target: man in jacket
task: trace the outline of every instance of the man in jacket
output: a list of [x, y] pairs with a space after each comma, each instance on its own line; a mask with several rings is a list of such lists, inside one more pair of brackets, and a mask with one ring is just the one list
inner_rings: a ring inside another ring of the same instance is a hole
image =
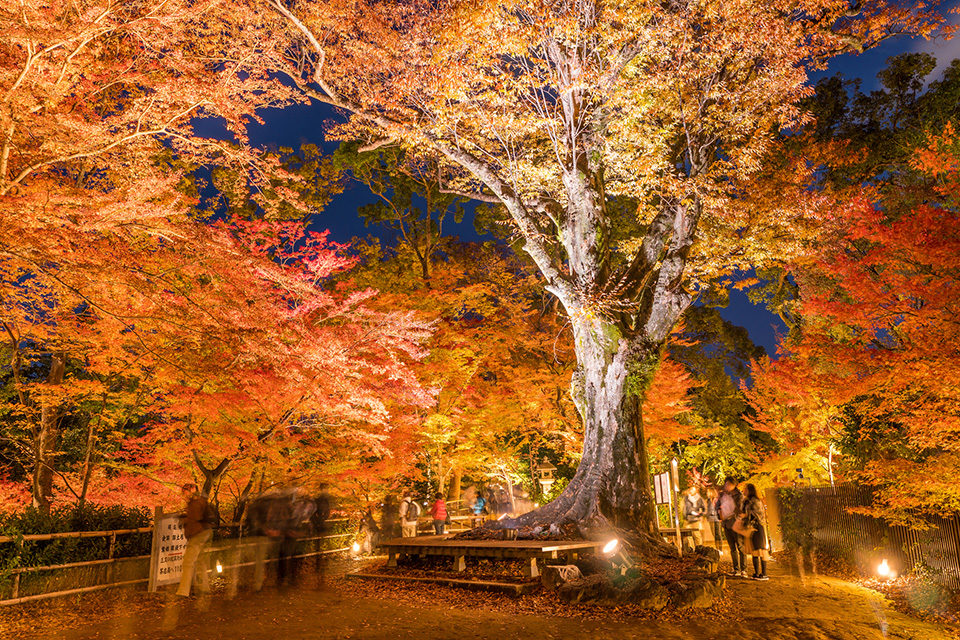
[[717, 502], [718, 515], [721, 521], [724, 533], [730, 551], [734, 576], [746, 577], [745, 566], [745, 556], [742, 538], [733, 528], [735, 522], [741, 511], [742, 495], [734, 478], [728, 476], [724, 482], [723, 489], [720, 493]]
[[177, 595], [186, 597], [190, 595], [192, 586], [195, 576], [199, 576], [201, 593], [209, 591], [208, 564], [208, 559], [204, 552], [212, 537], [213, 531], [207, 518], [208, 501], [200, 495], [196, 484], [188, 483], [182, 486], [182, 494], [184, 498], [186, 507], [185, 511], [181, 518], [182, 527], [187, 540], [187, 544], [183, 554], [181, 580], [177, 591]]

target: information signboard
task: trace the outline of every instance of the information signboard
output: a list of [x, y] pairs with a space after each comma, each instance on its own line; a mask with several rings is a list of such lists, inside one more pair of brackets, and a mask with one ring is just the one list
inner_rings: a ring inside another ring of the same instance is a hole
[[672, 504], [671, 493], [670, 471], [654, 475], [653, 482], [656, 504]]
[[179, 513], [164, 514], [160, 508], [155, 511], [153, 543], [151, 555], [150, 590], [154, 591], [160, 586], [179, 583], [181, 574], [183, 555], [187, 542], [181, 523]]

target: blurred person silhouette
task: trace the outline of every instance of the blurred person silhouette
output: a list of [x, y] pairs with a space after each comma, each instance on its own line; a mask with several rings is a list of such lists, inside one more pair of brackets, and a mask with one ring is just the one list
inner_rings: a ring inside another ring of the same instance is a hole
[[[313, 499], [314, 510], [310, 518], [310, 532], [312, 536], [319, 537], [318, 551], [326, 542], [326, 537], [330, 529], [329, 522], [333, 504], [333, 500], [328, 491], [327, 483], [321, 483], [318, 488], [318, 493]], [[323, 586], [325, 582], [327, 553], [318, 553], [315, 557], [315, 565], [318, 576], [319, 585]]]
[[715, 487], [709, 486], [706, 492], [707, 496], [706, 503], [706, 518], [714, 539], [715, 546], [718, 551], [722, 551], [722, 528], [717, 506], [718, 496], [719, 495]]
[[686, 491], [682, 503], [682, 512], [686, 526], [692, 530], [692, 535], [694, 548], [702, 544], [701, 521], [706, 511], [706, 505], [696, 485], [691, 485]]
[[201, 496], [195, 483], [185, 483], [181, 490], [185, 503], [185, 511], [180, 517], [187, 544], [183, 554], [181, 578], [177, 592], [177, 596], [190, 597], [193, 581], [198, 578], [201, 592], [206, 593], [210, 589], [208, 573], [209, 569], [209, 559], [205, 551], [213, 536], [211, 511], [207, 499]]
[[473, 515], [472, 527], [475, 528], [482, 525], [484, 519], [484, 515], [487, 510], [487, 501], [483, 496], [483, 492], [478, 488], [476, 492], [476, 495], [471, 507]]
[[400, 537], [400, 532], [399, 509], [395, 496], [391, 495], [387, 495], [381, 505], [380, 533], [386, 539], [390, 539]]
[[245, 529], [249, 538], [249, 543], [253, 546], [254, 568], [253, 588], [257, 591], [261, 590], [265, 580], [267, 558], [276, 554], [276, 545], [278, 538], [270, 535], [267, 531], [271, 529], [269, 521], [271, 501], [280, 495], [277, 491], [273, 490], [257, 496], [251, 500], [245, 515]]
[[371, 555], [380, 545], [383, 534], [374, 517], [373, 510], [373, 506], [368, 506], [363, 515], [358, 533], [357, 538], [362, 540], [360, 551], [362, 554]]
[[738, 487], [736, 478], [727, 477], [724, 482], [723, 489], [719, 494], [717, 505], [718, 514], [722, 524], [724, 535], [730, 551], [734, 577], [746, 577], [745, 566], [745, 557], [742, 538], [735, 530], [734, 526], [741, 513], [742, 495]]
[[301, 558], [297, 555], [299, 539], [308, 531], [317, 505], [299, 487], [284, 491], [280, 499], [272, 500], [268, 516], [269, 529], [267, 534], [276, 539], [278, 548], [277, 583], [281, 588], [297, 584]]

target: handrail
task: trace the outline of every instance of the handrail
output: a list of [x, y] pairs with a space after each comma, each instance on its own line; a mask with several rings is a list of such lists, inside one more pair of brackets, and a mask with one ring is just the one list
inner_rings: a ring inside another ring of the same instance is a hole
[[9, 542], [34, 541], [76, 538], [108, 537], [116, 535], [153, 532], [153, 526], [128, 529], [109, 530], [99, 531], [59, 532], [44, 534], [25, 534], [21, 536], [0, 536], [0, 543]]
[[[153, 531], [153, 525], [145, 527], [111, 530], [68, 532], [58, 532], [42, 534], [25, 534], [21, 536], [0, 536], [0, 543], [53, 540], [58, 539], [83, 538], [106, 537], [117, 535], [140, 533], [148, 533]], [[234, 522], [218, 525], [213, 528], [233, 528], [243, 524]], [[350, 518], [333, 518], [327, 520], [326, 523], [343, 522], [349, 522]]]
[[122, 561], [143, 560], [149, 560], [151, 556], [149, 555], [132, 556], [102, 559], [96, 560], [82, 561], [57, 565], [29, 566], [12, 569], [7, 572], [11, 575], [56, 570], [86, 566], [94, 566], [104, 564], [108, 564]]

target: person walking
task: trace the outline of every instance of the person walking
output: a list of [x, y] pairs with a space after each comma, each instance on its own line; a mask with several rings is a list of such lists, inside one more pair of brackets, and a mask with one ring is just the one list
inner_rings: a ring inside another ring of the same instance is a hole
[[252, 587], [256, 591], [260, 591], [265, 583], [266, 573], [266, 564], [269, 556], [276, 553], [276, 537], [271, 535], [271, 529], [269, 521], [272, 501], [276, 498], [276, 492], [268, 492], [254, 497], [245, 511], [243, 518], [248, 543], [252, 548], [254, 560], [253, 581]]
[[476, 528], [483, 524], [484, 517], [484, 513], [486, 509], [487, 500], [483, 497], [481, 489], [477, 488], [474, 501], [471, 507], [473, 515], [472, 528]]
[[208, 559], [204, 551], [211, 540], [213, 532], [208, 514], [208, 500], [199, 494], [197, 485], [192, 482], [182, 485], [182, 493], [185, 503], [185, 511], [181, 516], [182, 527], [187, 540], [187, 544], [183, 554], [181, 578], [177, 592], [178, 596], [189, 597], [195, 577], [199, 578], [201, 593], [209, 592]]
[[722, 524], [723, 532], [729, 548], [733, 567], [733, 576], [746, 577], [745, 564], [745, 558], [742, 540], [739, 534], [733, 529], [741, 510], [742, 502], [742, 495], [737, 486], [736, 478], [727, 477], [724, 482], [723, 490], [719, 494], [717, 504], [718, 514]]
[[764, 581], [769, 580], [767, 573], [767, 540], [764, 526], [765, 514], [763, 504], [758, 495], [756, 488], [753, 484], [746, 484], [742, 508], [742, 516], [745, 526], [753, 531], [745, 541], [746, 551], [751, 556], [754, 572], [749, 578]]
[[387, 495], [381, 505], [381, 518], [380, 527], [381, 535], [386, 539], [391, 539], [401, 536], [401, 530], [399, 520], [399, 508], [395, 496], [391, 495]]
[[722, 529], [720, 520], [717, 509], [718, 491], [712, 486], [707, 488], [706, 511], [706, 518], [714, 540], [714, 545], [718, 551], [722, 551]]
[[706, 511], [706, 507], [703, 499], [695, 485], [691, 485], [686, 491], [682, 504], [682, 512], [686, 527], [692, 529], [693, 542], [696, 547], [702, 544], [701, 521]]
[[444, 529], [448, 516], [447, 508], [444, 500], [443, 499], [442, 493], [438, 492], [435, 495], [435, 500], [430, 510], [436, 535], [440, 535], [444, 534]]
[[406, 491], [403, 496], [403, 499], [399, 507], [399, 514], [401, 525], [401, 537], [417, 537], [417, 530], [418, 520], [420, 513], [420, 506], [416, 501], [412, 499], [412, 492]]

